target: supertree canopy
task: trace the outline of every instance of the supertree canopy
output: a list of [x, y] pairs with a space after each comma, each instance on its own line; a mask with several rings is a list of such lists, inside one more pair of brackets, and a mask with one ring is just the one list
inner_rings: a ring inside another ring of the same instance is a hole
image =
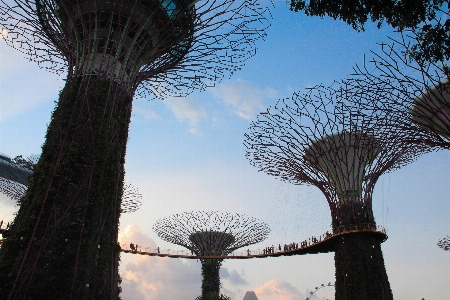
[[[28, 180], [29, 176], [31, 176], [33, 169], [34, 164], [31, 162], [26, 160], [19, 156], [14, 159], [12, 159], [6, 156], [0, 155], [0, 177], [7, 180], [13, 181], [19, 184], [26, 185], [28, 184]], [[19, 163], [21, 160], [29, 162], [27, 165]]]
[[446, 251], [450, 251], [450, 237], [448, 236], [438, 241], [437, 245], [442, 249]]
[[[158, 235], [162, 239], [168, 242], [182, 246], [190, 250], [198, 256], [226, 256], [234, 250], [263, 241], [267, 237], [270, 232], [268, 225], [257, 219], [240, 214], [235, 214], [212, 212], [187, 212], [160, 219], [154, 224], [153, 229]], [[223, 259], [219, 258], [201, 258], [202, 270], [202, 295], [197, 299], [221, 299], [226, 296], [219, 295], [220, 287], [220, 281], [219, 272]]]
[[67, 72], [67, 83], [61, 92], [46, 134], [41, 156], [34, 169], [25, 197], [21, 199], [20, 209], [11, 227], [9, 236], [0, 250], [0, 293], [11, 298], [94, 299], [117, 298], [120, 292], [118, 269], [120, 247], [117, 242], [123, 185], [125, 157], [133, 96], [137, 90], [139, 94], [147, 93], [160, 98], [188, 93], [194, 89], [203, 89], [239, 69], [247, 58], [254, 54], [256, 40], [264, 36], [264, 31], [268, 24], [268, 9], [257, 1], [125, 0], [97, 1], [79, 0], [18, 0], [9, 2], [1, 1], [0, 18], [3, 40], [45, 68], [55, 72]]
[[[296, 184], [308, 184], [318, 187], [325, 196], [330, 208], [333, 231], [338, 232], [343, 228], [350, 227], [362, 229], [365, 225], [372, 228], [376, 225], [372, 209], [372, 195], [375, 183], [382, 174], [400, 167], [414, 159], [419, 153], [419, 148], [411, 148], [393, 133], [378, 127], [375, 119], [366, 120], [357, 104], [357, 99], [366, 97], [364, 91], [348, 89], [344, 84], [336, 83], [330, 87], [318, 86], [309, 90], [306, 94], [280, 100], [276, 106], [258, 115], [258, 120], [252, 123], [244, 143], [247, 148], [247, 157], [259, 170]], [[379, 239], [369, 232], [342, 235], [335, 243], [336, 289], [336, 299], [393, 299], [385, 267]], [[354, 101], [350, 107], [348, 102], [351, 97]]]
[[[18, 201], [22, 197], [26, 190], [26, 187], [28, 183], [28, 178], [31, 176], [32, 172], [33, 163], [28, 160], [26, 160], [19, 156], [14, 159], [12, 159], [6, 156], [0, 155], [0, 192], [5, 194], [12, 199]], [[21, 161], [28, 162], [26, 163], [17, 163]]]
[[448, 61], [429, 62], [411, 57], [412, 47], [417, 41], [418, 37], [411, 33], [405, 33], [399, 37], [391, 40], [389, 44], [380, 44], [380, 50], [372, 52], [373, 56], [370, 61], [354, 68], [354, 73], [345, 80], [347, 85], [366, 91], [367, 95], [363, 103], [368, 117], [372, 116], [380, 120], [384, 119], [390, 121], [383, 123], [385, 127], [396, 127], [402, 130], [391, 129], [400, 133], [405, 142], [412, 144], [424, 144], [430, 147], [450, 149], [450, 87], [448, 83]]
[[[0, 192], [4, 193], [13, 200], [19, 201], [24, 195], [27, 189], [28, 179], [32, 174], [35, 163], [32, 159], [25, 159], [21, 156], [18, 156], [13, 159], [0, 155]], [[136, 188], [130, 184], [124, 185], [124, 187], [121, 205], [122, 213], [130, 213], [139, 209], [142, 204], [141, 200], [142, 196]]]

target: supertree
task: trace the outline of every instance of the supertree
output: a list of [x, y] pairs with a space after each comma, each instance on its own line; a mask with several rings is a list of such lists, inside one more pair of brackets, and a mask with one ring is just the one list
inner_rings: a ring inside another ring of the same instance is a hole
[[25, 197], [20, 200], [20, 208], [9, 235], [0, 252], [0, 293], [10, 298], [98, 299], [117, 298], [120, 292], [118, 269], [120, 248], [117, 241], [123, 185], [125, 157], [133, 96], [148, 94], [161, 98], [174, 95], [183, 95], [195, 89], [203, 89], [239, 69], [247, 58], [254, 54], [256, 40], [264, 36], [264, 31], [268, 24], [269, 10], [256, 0], [195, 1], [191, 0], [93, 0], [18, 0], [9, 2], [1, 1], [0, 18], [3, 40], [45, 68], [58, 73], [67, 72], [66, 84], [61, 93], [48, 128], [40, 159], [35, 168]]
[[20, 156], [13, 159], [6, 156], [0, 155], [0, 192], [4, 193], [10, 198], [17, 201], [22, 197], [26, 190], [26, 186], [28, 185], [28, 178], [32, 175], [33, 169], [33, 165], [32, 161], [24, 159]]
[[[334, 244], [336, 276], [336, 299], [393, 299], [385, 267], [379, 239], [366, 229], [375, 228], [376, 224], [372, 209], [372, 195], [375, 184], [382, 174], [400, 167], [416, 158], [419, 148], [410, 148], [388, 130], [382, 131], [377, 126], [376, 119], [367, 120], [358, 112], [357, 99], [366, 97], [363, 92], [346, 88], [344, 84], [336, 83], [328, 87], [316, 86], [303, 95], [295, 94], [290, 98], [282, 99], [272, 108], [258, 115], [257, 121], [252, 122], [244, 143], [247, 149], [246, 156], [259, 170], [295, 184], [308, 184], [319, 188], [325, 196], [331, 211], [331, 225], [335, 233], [345, 231], [347, 227], [361, 231], [358, 233], [342, 235]], [[351, 98], [355, 100], [350, 110], [347, 102]]]
[[154, 224], [153, 229], [158, 235], [162, 239], [168, 242], [182, 246], [190, 250], [198, 256], [201, 256], [200, 260], [202, 267], [202, 295], [196, 298], [200, 300], [219, 299], [226, 299], [224, 295], [219, 295], [220, 289], [220, 280], [219, 271], [222, 264], [223, 258], [203, 258], [206, 256], [217, 256], [221, 257], [226, 256], [234, 250], [263, 241], [267, 237], [270, 232], [268, 225], [261, 221], [245, 215], [214, 212], [186, 212], [161, 219]]
[[[32, 174], [35, 164], [35, 162], [31, 159], [25, 159], [21, 156], [17, 156], [13, 160], [5, 156], [0, 156], [0, 191], [13, 200], [18, 201], [23, 197], [27, 189], [28, 183], [28, 179]], [[139, 192], [139, 190], [130, 184], [126, 184], [123, 188], [123, 192], [121, 202], [121, 213], [129, 213], [134, 212], [139, 209], [142, 204], [142, 196]]]
[[450, 237], [448, 236], [438, 241], [437, 245], [442, 249], [446, 251], [450, 251]]
[[378, 119], [390, 120], [382, 125], [386, 127], [397, 128], [391, 130], [398, 132], [405, 142], [415, 145], [421, 144], [438, 149], [450, 149], [450, 93], [448, 61], [435, 61], [431, 62], [423, 60], [412, 55], [414, 46], [417, 42], [418, 36], [410, 32], [406, 32], [395, 38], [391, 38], [389, 43], [381, 43], [379, 51], [372, 51], [372, 58], [363, 64], [354, 67], [354, 74], [345, 79], [348, 86], [365, 91], [368, 96], [364, 100], [363, 104], [368, 117], [373, 116]]

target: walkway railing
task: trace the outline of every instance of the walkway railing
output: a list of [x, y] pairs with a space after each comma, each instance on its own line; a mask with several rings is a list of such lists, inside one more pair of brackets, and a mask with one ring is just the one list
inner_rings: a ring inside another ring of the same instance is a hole
[[164, 257], [196, 259], [210, 258], [221, 259], [242, 259], [253, 258], [272, 257], [307, 254], [314, 253], [320, 253], [333, 252], [335, 243], [331, 242], [342, 235], [360, 233], [370, 233], [375, 234], [382, 243], [387, 239], [386, 231], [382, 226], [378, 226], [371, 224], [359, 224], [357, 225], [342, 226], [334, 229], [333, 233], [327, 232], [318, 236], [313, 236], [298, 243], [294, 242], [289, 244], [281, 245], [272, 245], [262, 249], [242, 249], [234, 251], [225, 256], [203, 255], [197, 255], [189, 250], [185, 249], [174, 248], [164, 249], [160, 248], [142, 247], [138, 246], [138, 250], [131, 250], [127, 244], [121, 245], [121, 251], [127, 253]]

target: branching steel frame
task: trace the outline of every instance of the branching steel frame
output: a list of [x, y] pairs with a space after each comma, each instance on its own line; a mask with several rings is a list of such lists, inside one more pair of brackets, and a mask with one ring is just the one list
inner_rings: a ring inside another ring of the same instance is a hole
[[[372, 195], [374, 186], [381, 175], [396, 169], [412, 161], [426, 149], [416, 147], [411, 147], [389, 129], [378, 124], [381, 120], [366, 117], [360, 104], [366, 95], [364, 91], [337, 82], [330, 86], [316, 86], [303, 95], [295, 94], [290, 98], [280, 100], [276, 106], [258, 115], [257, 121], [252, 123], [244, 143], [247, 149], [247, 157], [259, 170], [295, 184], [304, 184], [313, 185], [320, 189], [325, 196], [331, 211], [332, 226], [333, 230], [341, 226], [364, 223], [376, 225], [372, 210]], [[372, 236], [362, 234], [344, 237], [334, 245], [336, 270], [336, 299], [393, 299], [384, 265], [380, 242]], [[372, 270], [369, 275], [366, 271], [367, 267]]]
[[448, 236], [438, 241], [437, 245], [442, 249], [446, 251], [450, 251], [450, 237]]
[[[354, 66], [354, 73], [344, 80], [348, 86], [364, 91], [367, 95], [364, 99], [359, 100], [364, 108], [364, 112], [368, 118], [372, 116], [378, 120], [380, 126], [385, 126], [389, 131], [394, 132], [407, 143], [414, 145], [423, 145], [437, 149], [450, 149], [450, 87], [448, 83], [448, 76], [449, 72], [448, 61], [431, 62], [416, 60], [410, 56], [413, 46], [417, 41], [418, 37], [410, 32], [406, 32], [396, 38], [391, 38], [389, 43], [381, 43], [378, 51], [372, 51], [372, 58], [363, 64]], [[383, 118], [386, 122], [382, 123]]]
[[182, 246], [190, 250], [198, 256], [202, 257], [200, 259], [202, 266], [202, 299], [208, 299], [208, 297], [219, 297], [220, 285], [219, 269], [220, 269], [223, 259], [211, 258], [202, 258], [206, 256], [226, 256], [234, 250], [263, 241], [267, 237], [270, 232], [268, 225], [254, 218], [245, 215], [213, 212], [187, 212], [160, 219], [154, 224], [153, 229], [158, 235], [162, 239], [168, 242]]

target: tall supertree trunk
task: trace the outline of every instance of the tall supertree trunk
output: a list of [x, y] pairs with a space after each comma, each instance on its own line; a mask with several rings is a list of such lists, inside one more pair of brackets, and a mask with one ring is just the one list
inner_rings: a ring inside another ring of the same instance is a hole
[[336, 300], [392, 300], [393, 296], [386, 271], [383, 257], [379, 240], [369, 233], [357, 233], [344, 236], [336, 242], [335, 247], [336, 290], [335, 297]]
[[0, 282], [2, 282], [0, 294], [11, 299], [94, 299], [117, 298], [120, 292], [118, 268], [120, 247], [116, 244], [120, 213], [120, 204], [124, 175], [124, 161], [131, 111], [131, 93], [116, 83], [87, 76], [87, 77], [69, 80], [62, 92], [48, 129], [41, 157], [34, 170], [34, 175], [27, 192], [21, 202], [21, 207], [7, 238], [2, 247], [0, 259]]
[[[371, 232], [357, 233], [346, 234], [336, 241], [334, 248], [335, 252], [336, 291], [335, 296], [336, 300], [392, 300], [393, 296], [388, 279], [381, 249], [381, 243]], [[355, 201], [358, 198], [353, 197], [345, 199], [353, 201], [347, 201], [338, 208], [334, 219], [334, 223], [347, 228], [347, 230], [357, 229], [361, 229], [367, 226], [376, 227], [371, 207], [363, 204], [361, 201]], [[333, 225], [335, 232], [338, 228]]]
[[219, 272], [222, 264], [222, 260], [218, 259], [202, 259], [202, 299], [207, 299], [215, 297], [219, 298], [220, 286], [220, 276]]

